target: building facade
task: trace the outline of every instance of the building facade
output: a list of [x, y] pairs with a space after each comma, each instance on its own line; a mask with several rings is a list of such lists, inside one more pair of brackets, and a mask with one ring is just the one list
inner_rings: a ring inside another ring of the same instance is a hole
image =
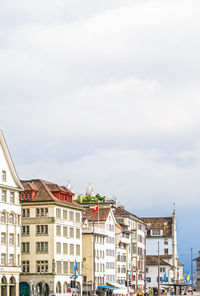
[[100, 206], [99, 211], [92, 213], [92, 207], [85, 208], [83, 214], [83, 237], [82, 235], [83, 243], [83, 266], [84, 287], [85, 291], [94, 289], [93, 283], [95, 278], [95, 290], [99, 290], [99, 286], [103, 285], [107, 283], [113, 283], [116, 281], [115, 266], [115, 227], [116, 221], [111, 208], [107, 207]]
[[[156, 288], [158, 288], [158, 256], [153, 255], [147, 255], [146, 258], [146, 274], [147, 284], [146, 282], [147, 289]], [[173, 283], [173, 272], [172, 265], [167, 262], [167, 257], [161, 256], [161, 258], [159, 258], [159, 267], [160, 283], [161, 283], [165, 273], [166, 273], [166, 279], [160, 287], [161, 289], [165, 287], [165, 284], [168, 284]]]
[[75, 290], [77, 294], [81, 294], [82, 286], [82, 231], [81, 227], [82, 223], [82, 212], [81, 208], [73, 199], [74, 194], [69, 187], [62, 186], [41, 180], [22, 181], [24, 189], [20, 194], [20, 200], [22, 208], [22, 241], [21, 245], [22, 253], [22, 273], [20, 276], [20, 288], [21, 294], [27, 295], [30, 289], [34, 295], [43, 295], [47, 296], [52, 293], [61, 293], [74, 292], [71, 288], [71, 282], [74, 277], [74, 267], [77, 261], [78, 271], [78, 277], [76, 280], [76, 285]]
[[126, 265], [128, 274], [131, 274], [130, 284], [130, 288], [136, 291], [137, 289], [144, 290], [144, 279], [145, 257], [145, 232], [146, 234], [144, 222], [139, 218], [133, 214], [125, 210], [123, 206], [119, 206], [113, 205], [113, 209], [116, 220], [119, 225], [123, 227], [127, 227], [127, 228], [130, 233], [130, 244], [128, 248], [130, 256], [128, 254]]
[[146, 254], [151, 255], [158, 256], [158, 247], [159, 249], [159, 253], [163, 259], [172, 266], [173, 275], [172, 282], [178, 282], [184, 279], [183, 278], [182, 269], [178, 260], [177, 241], [176, 220], [175, 213], [174, 209], [172, 217], [155, 217], [141, 218], [145, 223], [147, 232], [146, 241]]
[[200, 292], [200, 250], [199, 252], [199, 256], [195, 259], [196, 263], [196, 287], [198, 292]]
[[21, 271], [20, 237], [21, 225], [21, 209], [18, 196], [19, 196], [19, 191], [23, 189], [16, 172], [3, 135], [2, 131], [0, 129], [0, 233], [1, 237], [0, 244], [0, 296], [19, 296], [19, 275]]

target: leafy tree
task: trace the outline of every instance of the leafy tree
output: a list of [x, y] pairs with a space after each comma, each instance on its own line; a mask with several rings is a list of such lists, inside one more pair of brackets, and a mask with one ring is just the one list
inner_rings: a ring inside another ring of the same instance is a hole
[[105, 196], [101, 196], [99, 193], [94, 196], [80, 196], [80, 194], [76, 200], [77, 202], [88, 203], [96, 203], [97, 201], [101, 202], [105, 202], [106, 201], [106, 197]]

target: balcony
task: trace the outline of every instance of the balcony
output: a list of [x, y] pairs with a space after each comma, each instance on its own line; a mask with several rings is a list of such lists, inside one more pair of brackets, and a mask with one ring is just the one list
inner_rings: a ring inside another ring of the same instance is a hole
[[[94, 233], [97, 234], [105, 236], [107, 236], [106, 233], [105, 229], [98, 227], [94, 227]], [[82, 229], [82, 233], [85, 234], [89, 234], [91, 233], [92, 235], [93, 231], [93, 227], [91, 226], [89, 227], [83, 227]]]

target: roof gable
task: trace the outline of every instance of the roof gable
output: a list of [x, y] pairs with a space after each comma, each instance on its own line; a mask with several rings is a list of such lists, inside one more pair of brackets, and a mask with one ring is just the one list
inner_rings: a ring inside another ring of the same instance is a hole
[[8, 147], [2, 131], [0, 129], [0, 158], [1, 160], [0, 165], [0, 169], [1, 171], [4, 170], [6, 171], [6, 182], [1, 183], [2, 184], [6, 186], [9, 186], [14, 187], [19, 190], [23, 190], [23, 188], [16, 171], [15, 167], [8, 149]]

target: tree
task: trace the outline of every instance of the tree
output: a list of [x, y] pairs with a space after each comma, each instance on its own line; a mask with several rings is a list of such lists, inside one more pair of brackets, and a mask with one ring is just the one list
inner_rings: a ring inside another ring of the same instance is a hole
[[76, 200], [77, 202], [88, 203], [96, 203], [97, 201], [101, 202], [105, 202], [106, 201], [106, 197], [105, 196], [101, 196], [99, 193], [94, 196], [80, 196], [80, 194]]

